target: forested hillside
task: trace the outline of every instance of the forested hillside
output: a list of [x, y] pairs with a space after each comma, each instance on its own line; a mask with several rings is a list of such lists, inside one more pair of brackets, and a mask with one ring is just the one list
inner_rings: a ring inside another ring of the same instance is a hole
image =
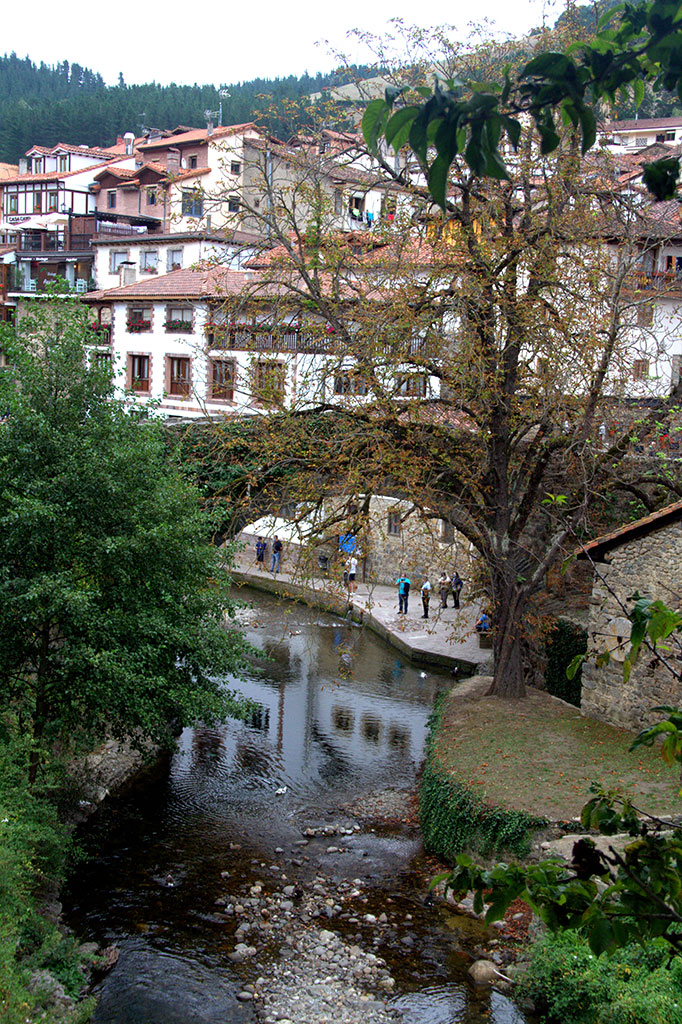
[[[218, 110], [219, 99], [216, 87], [149, 84], [127, 86], [121, 76], [117, 86], [107, 87], [99, 73], [65, 61], [53, 67], [11, 54], [0, 58], [0, 161], [16, 162], [32, 144], [51, 145], [61, 141], [77, 144], [100, 145], [114, 144], [117, 136], [129, 130], [139, 134], [142, 125], [168, 129], [181, 124], [200, 126], [206, 124], [205, 109]], [[347, 79], [342, 73], [316, 74], [273, 79], [259, 79], [225, 86], [229, 95], [223, 98], [223, 124], [240, 123], [259, 117], [274, 131], [287, 131], [291, 126], [291, 112], [284, 114], [285, 101], [295, 100]], [[262, 97], [269, 95], [282, 116], [270, 112], [271, 102]]]

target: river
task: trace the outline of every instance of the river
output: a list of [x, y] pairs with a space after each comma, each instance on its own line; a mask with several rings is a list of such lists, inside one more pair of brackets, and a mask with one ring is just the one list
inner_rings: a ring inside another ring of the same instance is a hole
[[[286, 932], [297, 930], [302, 942], [319, 933], [343, 956], [324, 953], [326, 983], [312, 988], [328, 1001], [360, 998], [349, 980], [333, 979], [354, 948], [362, 965], [365, 950], [385, 961], [384, 991], [367, 1004], [366, 1020], [381, 1019], [380, 1000], [394, 1019], [416, 1024], [524, 1024], [523, 1015], [502, 994], [476, 994], [463, 978], [473, 950], [481, 939], [479, 926], [445, 908], [425, 905], [428, 874], [414, 823], [407, 813], [434, 699], [452, 684], [449, 675], [413, 666], [370, 633], [336, 617], [245, 589], [241, 594], [252, 605], [239, 612], [249, 640], [266, 653], [238, 687], [258, 705], [248, 721], [186, 730], [172, 759], [112, 801], [85, 825], [81, 839], [87, 856], [64, 890], [65, 918], [80, 937], [119, 947], [119, 964], [100, 982], [93, 1024], [225, 1024], [290, 1018], [286, 1007], [264, 1009], [262, 995], [288, 955], [299, 972], [297, 986], [306, 970], [303, 954]], [[290, 1013], [294, 1022], [333, 1020], [322, 1003], [317, 1013]], [[254, 944], [242, 963], [234, 952], [237, 940]], [[284, 887], [295, 896], [282, 904]], [[382, 825], [386, 812], [396, 820]]]

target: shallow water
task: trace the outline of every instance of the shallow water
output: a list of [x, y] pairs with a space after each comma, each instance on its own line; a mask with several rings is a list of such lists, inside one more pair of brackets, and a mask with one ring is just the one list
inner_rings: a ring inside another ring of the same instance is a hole
[[360, 878], [370, 884], [369, 901], [411, 915], [409, 948], [388, 941], [376, 951], [385, 958], [398, 983], [392, 1003], [411, 1024], [523, 1024], [523, 1016], [501, 995], [477, 997], [461, 978], [470, 959], [463, 951], [471, 940], [472, 922], [424, 906], [425, 877], [415, 830], [403, 827], [368, 829], [344, 838], [344, 855], [328, 854], [329, 839], [312, 840], [304, 852], [311, 859], [292, 866], [303, 828], [328, 823], [352, 825], [355, 819], [341, 808], [362, 794], [412, 786], [423, 751], [428, 719], [436, 696], [450, 687], [450, 676], [412, 666], [371, 634], [334, 617], [254, 592], [243, 592], [254, 605], [241, 613], [249, 640], [266, 653], [238, 688], [259, 705], [249, 721], [184, 731], [172, 760], [108, 806], [85, 828], [84, 841], [89, 858], [72, 877], [64, 895], [66, 917], [81, 937], [118, 945], [121, 953], [117, 967], [101, 982], [94, 1024], [213, 1024], [254, 1020], [253, 1010], [235, 999], [244, 978], [226, 957], [234, 945], [234, 926], [216, 913], [215, 900], [223, 891], [221, 872], [230, 871], [230, 884], [236, 892], [257, 878], [310, 878], [319, 871], [330, 878]]

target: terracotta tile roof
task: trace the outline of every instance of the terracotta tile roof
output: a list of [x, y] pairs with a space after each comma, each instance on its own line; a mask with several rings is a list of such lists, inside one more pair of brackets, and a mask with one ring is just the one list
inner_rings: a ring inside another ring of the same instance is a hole
[[139, 144], [139, 149], [144, 150], [159, 148], [166, 148], [198, 142], [205, 142], [238, 133], [248, 129], [258, 130], [253, 122], [228, 126], [216, 127], [210, 136], [207, 128], [190, 130], [186, 132]]
[[35, 182], [44, 182], [55, 181], [96, 170], [103, 170], [106, 164], [99, 163], [90, 165], [71, 171], [61, 171], [45, 172], [36, 174], [30, 173], [16, 175], [10, 178], [6, 178], [2, 180], [2, 185], [11, 184], [17, 184]]
[[0, 163], [0, 181], [9, 178], [16, 176], [18, 173], [18, 165], [6, 163]]
[[248, 272], [231, 270], [223, 267], [208, 266], [203, 268], [181, 269], [146, 280], [96, 293], [88, 293], [88, 297], [112, 301], [134, 299], [161, 299], [172, 297], [195, 298], [219, 297], [225, 295], [237, 295], [254, 276]]
[[114, 165], [105, 165], [100, 172], [94, 175], [95, 180], [102, 178], [108, 174], [115, 177], [122, 179], [132, 178], [136, 176], [137, 172], [136, 170], [129, 168], [125, 168]]
[[630, 131], [638, 129], [647, 130], [659, 128], [663, 129], [667, 128], [678, 127], [682, 128], [682, 114], [675, 117], [629, 119], [618, 121], [611, 121], [606, 124], [606, 131]]
[[682, 499], [632, 523], [627, 524], [619, 529], [595, 539], [581, 547], [576, 554], [577, 558], [582, 559], [589, 557], [596, 561], [601, 561], [607, 552], [623, 544], [675, 522], [682, 521]]

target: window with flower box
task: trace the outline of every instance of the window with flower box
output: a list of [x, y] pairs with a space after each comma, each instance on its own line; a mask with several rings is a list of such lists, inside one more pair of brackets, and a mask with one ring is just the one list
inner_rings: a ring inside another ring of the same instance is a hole
[[166, 387], [168, 394], [172, 396], [187, 397], [191, 391], [191, 358], [183, 356], [166, 356]]
[[167, 253], [167, 268], [168, 272], [182, 268], [183, 252], [182, 247], [177, 249], [170, 249]]
[[286, 367], [283, 363], [268, 360], [257, 362], [254, 367], [253, 380], [253, 397], [255, 401], [263, 405], [277, 405], [283, 403], [285, 395]]
[[128, 307], [127, 326], [128, 333], [139, 333], [152, 331], [152, 307], [133, 306]]
[[193, 325], [193, 311], [191, 307], [177, 306], [166, 306], [166, 312], [165, 329], [167, 333], [192, 333]]
[[148, 393], [150, 389], [150, 354], [137, 354], [129, 353], [127, 364], [127, 383], [129, 388], [134, 391], [139, 392]]
[[126, 250], [115, 251], [111, 250], [109, 257], [110, 273], [118, 273], [122, 264], [129, 261], [129, 252]]
[[209, 363], [209, 399], [216, 401], [234, 401], [236, 371], [235, 362], [231, 360], [219, 359], [212, 359]]
[[146, 274], [156, 274], [158, 270], [159, 254], [157, 250], [143, 250], [140, 255], [140, 272]]

